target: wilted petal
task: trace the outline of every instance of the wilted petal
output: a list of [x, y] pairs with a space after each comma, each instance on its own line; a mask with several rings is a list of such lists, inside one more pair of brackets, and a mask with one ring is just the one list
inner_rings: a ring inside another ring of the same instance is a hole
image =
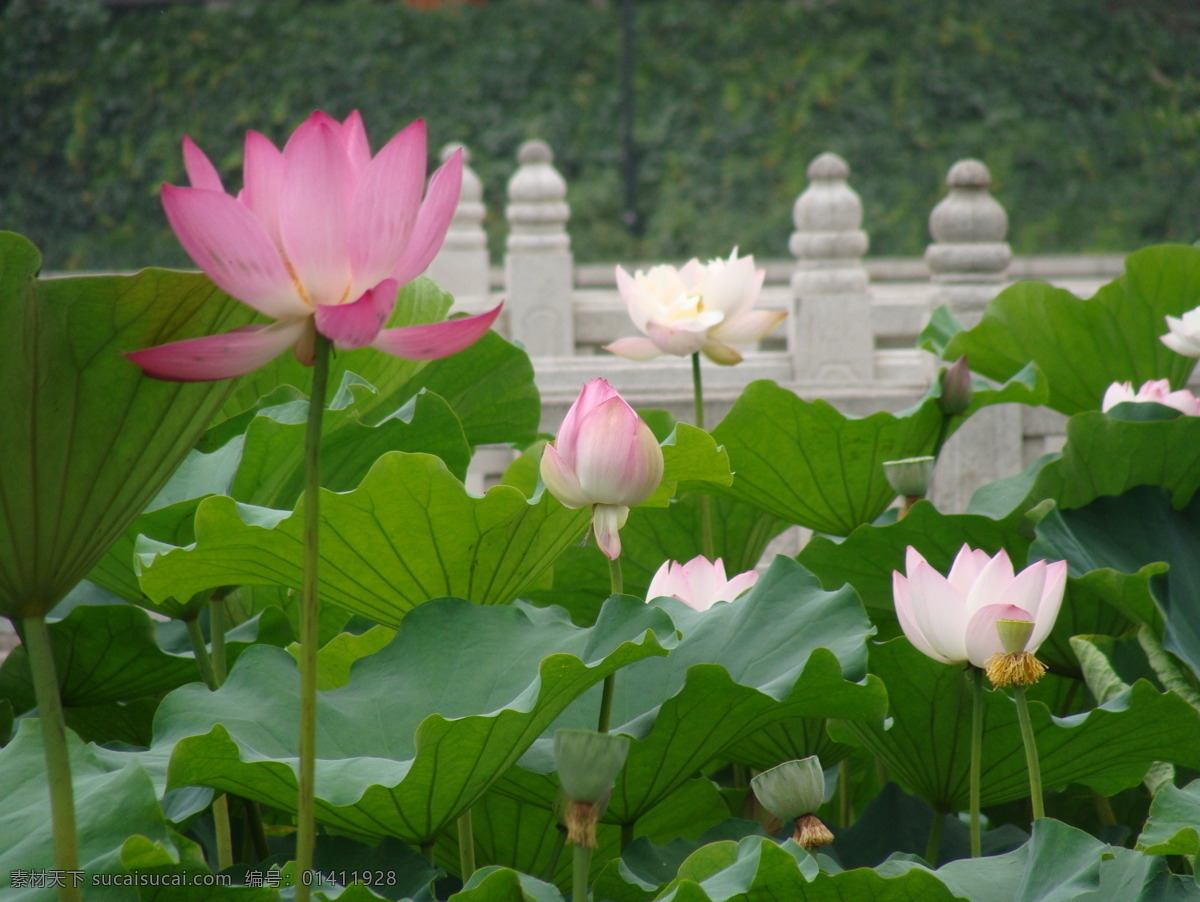
[[996, 621], [1001, 620], [1017, 620], [1032, 621], [1031, 613], [1017, 606], [1006, 604], [993, 604], [982, 607], [969, 620], [966, 627], [966, 644], [968, 659], [974, 666], [983, 668], [991, 656], [1005, 651], [996, 628]]
[[576, 509], [588, 506], [594, 502], [588, 497], [581, 487], [575, 472], [552, 445], [547, 444], [544, 448], [539, 468], [542, 479], [548, 491], [567, 508]]
[[191, 187], [225, 193], [219, 174], [209, 159], [189, 137], [185, 136], [182, 141], [184, 162]]
[[367, 291], [355, 302], [348, 304], [318, 306], [315, 316], [315, 324], [318, 332], [330, 339], [339, 349], [349, 350], [370, 345], [377, 337], [390, 316], [394, 307], [399, 286], [393, 279], [383, 280], [376, 288]]
[[380, 350], [397, 357], [416, 360], [440, 359], [458, 353], [476, 342], [490, 329], [503, 307], [502, 303], [492, 310], [475, 316], [455, 318], [441, 323], [394, 328], [381, 331], [370, 344]]
[[162, 380], [186, 382], [211, 381], [236, 377], [253, 371], [281, 354], [301, 337], [306, 327], [306, 320], [247, 326], [223, 334], [183, 340], [126, 354], [128, 358], [142, 368], [146, 375]]
[[413, 233], [424, 189], [426, 164], [426, 134], [424, 121], [418, 119], [397, 134], [363, 170], [354, 195], [349, 224], [349, 246], [350, 262], [356, 286], [372, 285], [389, 276], [398, 264]]
[[596, 504], [593, 515], [593, 527], [598, 545], [604, 554], [613, 561], [620, 556], [621, 546], [619, 531], [628, 518], [629, 508], [625, 506], [606, 504]]
[[661, 355], [662, 351], [651, 339], [643, 337], [629, 337], [623, 338], [603, 347], [603, 349], [627, 359], [642, 361], [653, 359]]
[[460, 198], [462, 179], [462, 152], [461, 147], [433, 174], [424, 200], [421, 204], [408, 244], [391, 275], [403, 286], [423, 273], [442, 246]]
[[728, 366], [740, 363], [743, 359], [742, 354], [735, 348], [715, 338], [709, 337], [702, 348], [702, 351], [707, 358], [719, 365]]
[[181, 243], [193, 260], [223, 291], [270, 317], [280, 319], [305, 315], [311, 312], [301, 299], [274, 244], [257, 218], [244, 206], [225, 193], [163, 185], [162, 202], [169, 221]]

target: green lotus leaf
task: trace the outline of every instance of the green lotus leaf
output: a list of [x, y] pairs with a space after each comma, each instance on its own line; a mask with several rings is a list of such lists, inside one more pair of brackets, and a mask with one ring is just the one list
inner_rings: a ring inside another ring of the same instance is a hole
[[[68, 731], [67, 743], [76, 804], [80, 867], [89, 875], [123, 874], [122, 847], [131, 836], [143, 836], [148, 842], [168, 844], [168, 831], [151, 778], [131, 756], [125, 755], [117, 765], [101, 757]], [[31, 889], [23, 892], [12, 886], [13, 872], [55, 869], [48, 782], [39, 720], [30, 717], [21, 721], [15, 739], [0, 751], [0, 836], [0, 895], [8, 901], [53, 899], [53, 891]], [[85, 899], [114, 902], [137, 899], [129, 889], [106, 890], [98, 887], [85, 893]]]
[[1047, 405], [1068, 415], [1098, 409], [1105, 391], [1113, 381], [1130, 381], [1136, 386], [1150, 379], [1167, 378], [1174, 387], [1183, 387], [1196, 362], [1170, 351], [1159, 339], [1166, 332], [1165, 315], [1178, 316], [1200, 304], [1200, 250], [1182, 246], [1161, 246], [1143, 249], [1127, 257], [1124, 274], [1086, 300], [1044, 283], [1024, 282], [1007, 287], [989, 303], [978, 326], [952, 336], [941, 355], [949, 361], [966, 355], [973, 371], [996, 380], [1006, 380], [1032, 362], [1046, 377], [1050, 391]]
[[[340, 494], [322, 490], [321, 592], [323, 601], [392, 627], [412, 610], [432, 598], [455, 595], [482, 604], [507, 604], [546, 571], [560, 552], [582, 536], [589, 523], [590, 511], [566, 509], [546, 492], [533, 502], [512, 486], [495, 486], [482, 498], [470, 495], [438, 457], [391, 452], [379, 459], [355, 491]], [[227, 585], [264, 584], [300, 588], [303, 550], [303, 498], [292, 513], [242, 505], [219, 495], [203, 501], [196, 514], [196, 542], [192, 547], [161, 550], [142, 556], [141, 588], [154, 601]]]
[[864, 868], [835, 873], [821, 872], [815, 859], [790, 841], [781, 845], [771, 838], [751, 836], [738, 842], [726, 841], [714, 843], [697, 850], [680, 867], [678, 876], [656, 898], [662, 902], [751, 902], [758, 899], [783, 899], [807, 902], [844, 902], [849, 899], [877, 902], [952, 902], [958, 898], [933, 874], [916, 868], [891, 877]]
[[[632, 825], [700, 769], [727, 749], [772, 724], [801, 718], [844, 717], [882, 718], [887, 704], [883, 686], [872, 677], [865, 678], [865, 639], [874, 631], [850, 588], [825, 593], [812, 575], [790, 560], [779, 556], [753, 589], [735, 601], [698, 612], [673, 599], [659, 599], [648, 605], [667, 611], [684, 638], [659, 667], [640, 663], [617, 676], [612, 705], [612, 729], [634, 737], [629, 757], [612, 794], [604, 821]], [[547, 740], [541, 740], [498, 787], [519, 799], [550, 807], [558, 790]], [[581, 698], [554, 726], [558, 727], [594, 728], [599, 707], [598, 691]]]
[[1151, 855], [1182, 855], [1195, 856], [1200, 854], [1200, 779], [1182, 788], [1171, 785], [1164, 786], [1154, 797], [1146, 824], [1137, 842], [1137, 848]]
[[[837, 741], [859, 745], [886, 763], [894, 777], [939, 812], [966, 810], [968, 797], [971, 703], [964, 670], [926, 658], [901, 637], [871, 648], [871, 669], [888, 685], [890, 728], [877, 721], [836, 721], [829, 728]], [[1029, 704], [1046, 789], [1080, 783], [1108, 796], [1139, 783], [1153, 761], [1168, 761], [1190, 767], [1200, 766], [1200, 720], [1187, 702], [1173, 693], [1162, 694], [1142, 679], [1130, 689], [1091, 711], [1064, 718], [1053, 718], [1044, 704], [1034, 701]], [[1028, 783], [1014, 702], [1002, 692], [986, 691], [982, 773], [982, 804], [989, 805], [1027, 797]]]
[[[643, 657], [666, 654], [657, 634], [673, 641], [673, 626], [661, 611], [628, 599], [613, 604], [591, 630], [573, 626], [562, 611], [479, 606], [457, 599], [441, 599], [415, 609], [386, 648], [354, 663], [347, 686], [318, 694], [317, 817], [334, 831], [367, 840], [391, 835], [417, 846], [429, 841], [479, 798], [573, 699], [607, 675]], [[295, 810], [299, 702], [296, 664], [285, 651], [257, 645], [244, 652], [219, 691], [209, 692], [199, 685], [181, 687], [163, 701], [155, 727], [155, 744], [148, 757], [171, 751], [168, 786], [205, 785], [237, 793], [285, 810]]]
[[677, 492], [680, 485], [700, 483], [706, 485], [727, 486], [733, 481], [728, 455], [710, 433], [684, 423], [678, 423], [662, 445], [664, 461], [664, 473], [662, 481], [656, 491], [642, 504], [647, 507], [666, 507]]
[[246, 324], [254, 312], [221, 293], [202, 275], [150, 269], [129, 277], [109, 276], [35, 280], [41, 259], [34, 246], [18, 235], [6, 231], [0, 234], [0, 393], [5, 400], [4, 463], [0, 484], [0, 614], [15, 617], [43, 615], [86, 575], [168, 480], [233, 389], [233, 382], [170, 383], [149, 379], [121, 353], [179, 339], [215, 333]]
[[555, 887], [529, 875], [505, 868], [487, 867], [478, 869], [462, 890], [450, 897], [451, 902], [563, 902], [563, 897]]

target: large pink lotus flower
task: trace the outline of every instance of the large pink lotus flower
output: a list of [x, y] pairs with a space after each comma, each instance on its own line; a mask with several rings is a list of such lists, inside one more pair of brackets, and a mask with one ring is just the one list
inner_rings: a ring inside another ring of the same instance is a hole
[[906, 549], [906, 575], [893, 571], [893, 589], [896, 612], [903, 632], [917, 649], [944, 664], [969, 661], [981, 669], [993, 654], [1005, 651], [995, 626], [998, 620], [1030, 621], [1034, 628], [1025, 643], [1025, 650], [1033, 654], [1050, 633], [1062, 603], [1067, 572], [1066, 561], [1037, 561], [1016, 575], [1004, 549], [994, 556], [962, 546], [947, 577], [940, 575], [911, 545]]
[[1106, 412], [1119, 403], [1128, 402], [1154, 402], [1180, 411], [1187, 416], [1200, 416], [1200, 400], [1187, 389], [1172, 391], [1168, 379], [1146, 381], [1135, 393], [1130, 382], [1119, 383], [1115, 382], [1107, 389], [1102, 402], [1102, 411]]
[[722, 558], [712, 562], [700, 554], [685, 564], [680, 564], [674, 561], [666, 560], [654, 575], [647, 591], [647, 600], [662, 597], [674, 597], [698, 611], [705, 611], [717, 602], [732, 601], [756, 584], [758, 572], [752, 569], [727, 579]]
[[183, 156], [191, 187], [163, 186], [162, 199], [169, 222], [188, 254], [219, 288], [276, 322], [154, 347], [127, 355], [151, 377], [175, 381], [209, 381], [247, 374], [293, 346], [300, 361], [311, 364], [316, 331], [344, 350], [370, 345], [391, 355], [412, 359], [435, 359], [453, 354], [483, 337], [501, 310], [435, 324], [383, 329], [394, 307], [399, 289], [424, 271], [441, 246], [458, 201], [462, 175], [461, 153], [457, 153], [435, 173], [425, 194], [426, 132], [422, 119], [411, 123], [372, 158], [361, 117], [356, 110], [341, 123], [322, 112], [316, 112], [291, 135], [282, 152], [265, 136], [251, 130], [245, 138], [244, 187], [235, 197], [226, 193], [214, 165], [188, 137], [183, 140]]
[[742, 361], [742, 354], [732, 345], [759, 341], [786, 317], [785, 311], [753, 310], [762, 286], [765, 271], [755, 269], [753, 256], [738, 258], [736, 248], [728, 260], [718, 259], [702, 265], [695, 258], [679, 270], [667, 265], [653, 267], [647, 272], [637, 271], [632, 277], [618, 265], [616, 272], [618, 288], [635, 326], [647, 337], [622, 338], [605, 347], [610, 352], [632, 360], [648, 360], [665, 353], [681, 357], [700, 352], [717, 364], [732, 365]]
[[594, 506], [593, 525], [598, 545], [610, 559], [617, 559], [621, 549], [619, 531], [628, 517], [629, 507], [642, 503], [656, 490], [662, 480], [664, 465], [662, 450], [648, 426], [606, 380], [597, 378], [587, 383], [565, 417], [554, 443], [545, 447], [540, 464], [540, 472], [547, 489], [565, 506], [572, 509]]

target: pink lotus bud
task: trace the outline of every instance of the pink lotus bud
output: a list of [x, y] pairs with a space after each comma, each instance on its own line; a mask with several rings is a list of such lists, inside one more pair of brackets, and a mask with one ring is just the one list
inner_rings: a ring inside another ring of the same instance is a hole
[[608, 557], [615, 559], [620, 553], [619, 528], [623, 526], [630, 507], [642, 503], [656, 490], [662, 479], [664, 464], [662, 450], [650, 429], [605, 379], [594, 379], [585, 385], [564, 419], [554, 443], [545, 447], [539, 470], [547, 489], [566, 507], [575, 509], [594, 505], [593, 523], [598, 543]]
[[666, 560], [652, 578], [647, 594], [647, 600], [660, 597], [674, 597], [698, 611], [705, 611], [718, 601], [732, 601], [755, 584], [759, 574], [752, 569], [727, 580], [723, 562], [720, 558], [711, 563], [701, 555], [684, 564]]
[[956, 362], [942, 372], [939, 377], [941, 392], [939, 405], [943, 413], [950, 415], [964, 413], [970, 405], [973, 393], [970, 378], [970, 371], [965, 357], [960, 357]]

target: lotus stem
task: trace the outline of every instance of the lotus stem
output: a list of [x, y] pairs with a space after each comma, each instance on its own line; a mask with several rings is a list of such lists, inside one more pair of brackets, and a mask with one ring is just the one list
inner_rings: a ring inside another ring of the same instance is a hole
[[[297, 873], [302, 874], [313, 869], [315, 842], [315, 775], [317, 658], [319, 603], [320, 444], [331, 348], [329, 340], [318, 332], [315, 337], [314, 368], [306, 434], [304, 508], [304, 558], [300, 612], [300, 707], [299, 768], [297, 814]], [[296, 902], [310, 902], [310, 888], [301, 881], [296, 888]]]
[[[217, 870], [224, 870], [233, 865], [233, 847], [229, 813], [228, 798], [225, 793], [220, 793], [213, 801], [213, 814], [217, 853]], [[220, 686], [197, 616], [184, 621], [198, 670], [202, 680], [210, 691], [214, 691]]]
[[980, 811], [981, 805], [981, 776], [982, 742], [984, 714], [983, 679], [983, 671], [977, 667], [970, 667], [972, 706], [972, 717], [969, 796], [969, 825], [971, 858], [978, 858], [981, 854]]
[[[711, 499], [707, 494], [699, 495], [701, 538], [701, 551], [708, 560], [713, 561], [715, 553], [712, 524]], [[698, 352], [692, 354], [692, 370], [695, 426], [700, 429], [705, 429], [705, 416], [700, 361], [700, 356]]]
[[852, 819], [852, 799], [850, 783], [850, 764], [848, 758], [844, 758], [839, 764], [838, 781], [839, 817], [842, 828], [849, 827]]
[[572, 897], [572, 902], [587, 902], [588, 884], [590, 873], [591, 849], [585, 845], [579, 844], [573, 846]]
[[202, 631], [197, 616], [185, 621], [188, 635], [198, 670], [201, 678], [210, 691], [214, 691], [218, 687], [212, 663]]
[[[601, 733], [607, 733], [609, 729], [613, 696], [615, 685], [615, 673], [604, 677], [597, 731]], [[609, 561], [611, 595], [621, 594], [623, 590], [623, 580], [619, 556]]]
[[1030, 786], [1033, 820], [1037, 820], [1045, 817], [1043, 794], [1039, 759], [1024, 686], [1017, 684], [1013, 688], [1020, 728], [1025, 751]]
[[[49, 631], [42, 614], [23, 618], [23, 640], [29, 656], [42, 732], [50, 797], [55, 869], [68, 872], [80, 870], [72, 781], [65, 731], [65, 724]], [[58, 899], [62, 902], [82, 902], [81, 888], [72, 886], [73, 880], [68, 879], [58, 886]]]
[[215, 681], [218, 687], [223, 684], [227, 675], [227, 660], [225, 638], [226, 625], [225, 620], [226, 611], [224, 598], [226, 593], [222, 590], [214, 593], [210, 601], [210, 629], [211, 655]]
[[465, 884], [476, 870], [472, 815], [471, 809], [467, 808], [459, 817], [457, 821], [461, 881]]
[[925, 858], [932, 868], [936, 868], [946, 816], [942, 811], [935, 809], [925, 852]]

